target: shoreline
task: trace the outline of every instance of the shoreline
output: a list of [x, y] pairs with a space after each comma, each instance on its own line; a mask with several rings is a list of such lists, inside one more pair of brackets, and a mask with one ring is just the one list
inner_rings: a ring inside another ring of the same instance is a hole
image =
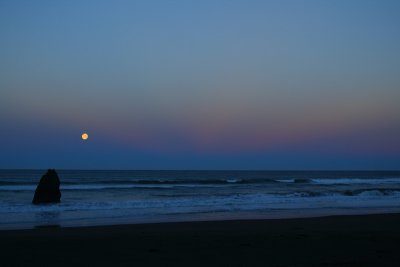
[[116, 265], [121, 266], [162, 266], [166, 264], [170, 266], [324, 266], [393, 266], [400, 261], [400, 255], [397, 248], [400, 241], [400, 212], [391, 214], [345, 215], [289, 219], [242, 220], [178, 222], [79, 227], [48, 227], [24, 230], [8, 230], [0, 231], [0, 244], [3, 266], [18, 266], [22, 265], [39, 266], [47, 265], [68, 266], [89, 266], [93, 265], [104, 266]]
[[[375, 208], [343, 209], [339, 208], [323, 209], [309, 209], [287, 210], [269, 210], [265, 211], [261, 210], [249, 211], [223, 212], [205, 213], [162, 214], [153, 216], [140, 216], [126, 215], [119, 217], [88, 217], [57, 220], [50, 220], [46, 223], [35, 222], [17, 223], [10, 222], [0, 224], [0, 231], [17, 230], [30, 230], [40, 228], [52, 227], [65, 228], [94, 227], [127, 225], [150, 224], [175, 223], [207, 222], [222, 221], [241, 221], [264, 220], [295, 219], [324, 217], [335, 216], [379, 215], [382, 214], [393, 214], [400, 213], [400, 208], [380, 208]], [[60, 213], [54, 212], [53, 216], [58, 218]]]

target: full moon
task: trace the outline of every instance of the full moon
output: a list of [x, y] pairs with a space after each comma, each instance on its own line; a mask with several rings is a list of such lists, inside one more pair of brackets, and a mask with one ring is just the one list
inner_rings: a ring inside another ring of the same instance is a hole
[[83, 133], [81, 137], [82, 137], [83, 140], [87, 140], [89, 136], [88, 135], [87, 133]]

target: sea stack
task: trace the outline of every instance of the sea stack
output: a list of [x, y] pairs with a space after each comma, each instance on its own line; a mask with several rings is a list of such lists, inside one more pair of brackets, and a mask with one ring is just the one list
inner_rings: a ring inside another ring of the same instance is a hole
[[60, 181], [58, 176], [55, 170], [53, 169], [49, 169], [46, 174], [43, 175], [36, 189], [32, 202], [34, 204], [55, 203], [59, 203], [61, 198], [61, 193], [59, 188], [60, 186]]

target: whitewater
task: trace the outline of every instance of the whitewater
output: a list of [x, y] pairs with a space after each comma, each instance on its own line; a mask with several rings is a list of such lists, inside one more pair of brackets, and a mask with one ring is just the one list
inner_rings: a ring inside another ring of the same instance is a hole
[[0, 170], [0, 229], [30, 228], [48, 226], [76, 226], [133, 223], [202, 220], [277, 218], [302, 217], [328, 215], [400, 212], [400, 172], [381, 172], [295, 171], [116, 171], [58, 170], [62, 194], [61, 203], [37, 206], [31, 204], [34, 191], [39, 180], [46, 170]]

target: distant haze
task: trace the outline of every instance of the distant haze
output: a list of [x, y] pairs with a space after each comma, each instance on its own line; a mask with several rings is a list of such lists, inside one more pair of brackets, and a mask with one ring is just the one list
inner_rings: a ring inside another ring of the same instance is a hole
[[[0, 1], [0, 168], [170, 169], [400, 169], [400, 1], [280, 1], [159, 1]], [[86, 131], [91, 138], [83, 142], [81, 136]]]

